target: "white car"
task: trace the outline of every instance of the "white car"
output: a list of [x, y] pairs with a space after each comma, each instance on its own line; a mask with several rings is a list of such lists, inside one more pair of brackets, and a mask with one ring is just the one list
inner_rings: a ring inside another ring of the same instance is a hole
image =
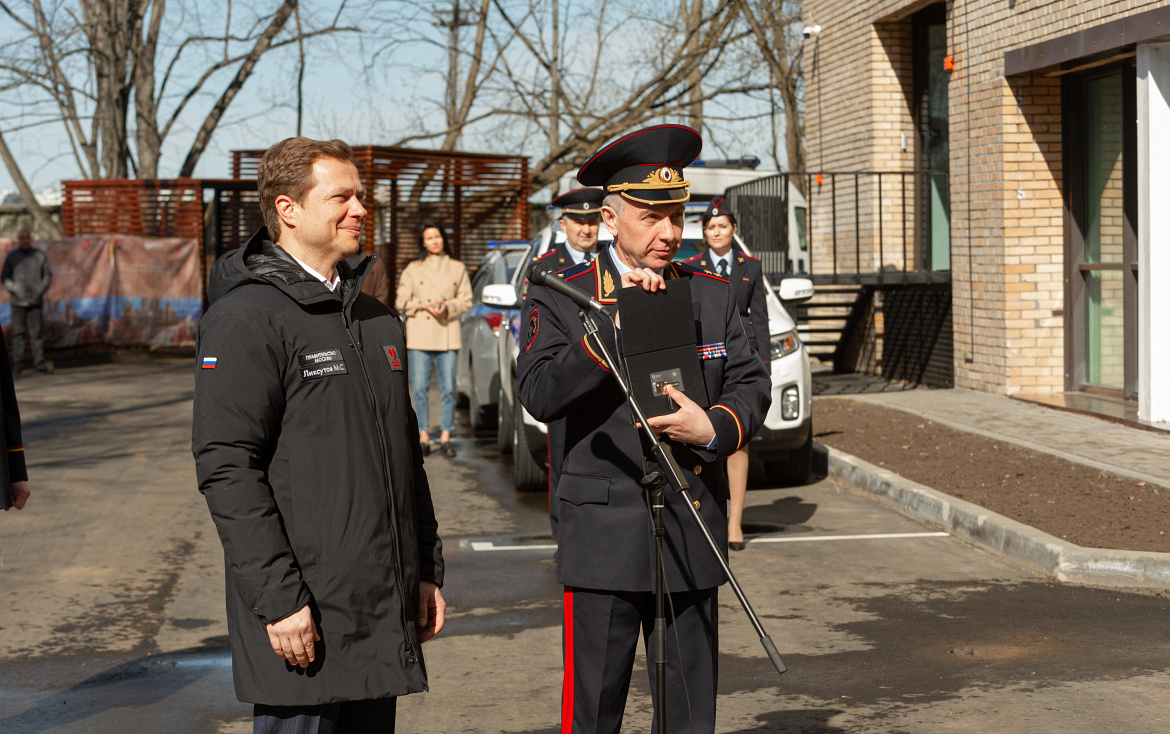
[[[800, 484], [806, 481], [811, 469], [812, 446], [811, 379], [808, 354], [797, 333], [795, 320], [783, 304], [796, 304], [813, 296], [813, 284], [805, 277], [786, 277], [779, 285], [779, 294], [765, 275], [764, 279], [768, 309], [771, 361], [772, 403], [761, 429], [750, 443], [752, 454], [763, 461], [769, 480], [782, 484]], [[501, 328], [498, 346], [500, 381], [498, 440], [503, 451], [512, 450], [516, 486], [521, 492], [547, 489], [547, 426], [535, 420], [520, 404], [516, 396], [516, 363], [521, 335], [521, 302], [526, 293], [525, 269], [519, 269], [510, 285], [487, 286], [482, 296], [484, 303], [508, 309], [505, 328]], [[707, 204], [688, 205], [682, 245], [674, 260], [685, 260], [698, 252], [702, 242], [699, 217]], [[552, 241], [565, 241], [555, 222], [539, 233], [530, 247], [529, 259], [538, 257], [549, 251]], [[613, 240], [603, 226], [598, 232], [602, 243]], [[738, 246], [750, 256], [751, 249], [737, 237]]]

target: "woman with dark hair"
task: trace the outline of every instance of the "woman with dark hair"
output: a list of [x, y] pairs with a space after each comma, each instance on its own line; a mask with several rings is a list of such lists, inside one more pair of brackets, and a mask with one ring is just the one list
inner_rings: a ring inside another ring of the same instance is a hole
[[444, 228], [435, 222], [425, 222], [419, 231], [419, 257], [402, 271], [398, 286], [395, 306], [405, 319], [407, 353], [413, 401], [419, 422], [419, 439], [425, 454], [430, 452], [428, 396], [432, 364], [437, 372], [440, 392], [441, 421], [440, 452], [445, 456], [452, 457], [456, 454], [450, 440], [454, 424], [457, 355], [461, 345], [459, 316], [470, 309], [472, 297], [469, 277], [466, 267], [454, 257]]
[[[685, 262], [708, 270], [729, 281], [750, 344], [770, 374], [770, 344], [766, 293], [761, 265], [758, 260], [745, 253], [734, 244], [737, 225], [736, 216], [727, 207], [723, 198], [717, 198], [710, 203], [701, 220], [705, 249]], [[743, 550], [745, 546], [742, 528], [742, 517], [746, 493], [749, 458], [747, 445], [727, 459], [727, 472], [730, 494], [728, 513], [728, 547], [733, 550]]]

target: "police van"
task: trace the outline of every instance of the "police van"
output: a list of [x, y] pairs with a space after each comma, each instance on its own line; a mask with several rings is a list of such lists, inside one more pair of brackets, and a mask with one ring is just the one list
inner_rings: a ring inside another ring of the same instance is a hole
[[[812, 297], [814, 288], [808, 278], [788, 276], [775, 286], [764, 276], [768, 308], [772, 389], [772, 404], [763, 426], [749, 445], [754, 460], [761, 460], [770, 482], [788, 485], [805, 483], [811, 469], [812, 446], [811, 383], [808, 354], [797, 332], [794, 305]], [[548, 441], [546, 425], [534, 419], [520, 404], [516, 394], [516, 363], [522, 337], [521, 306], [527, 290], [526, 269], [518, 269], [510, 284], [488, 285], [481, 295], [482, 303], [502, 309], [504, 324], [499, 333], [497, 352], [499, 363], [499, 393], [497, 397], [497, 441], [502, 452], [512, 452], [515, 485], [519, 491], [547, 490]], [[703, 249], [700, 219], [708, 200], [730, 186], [772, 173], [738, 170], [688, 167], [692, 199], [686, 206], [682, 243], [674, 259], [681, 262]], [[532, 239], [527, 256], [529, 260], [540, 257], [566, 238], [555, 219]], [[799, 251], [798, 228], [790, 227], [794, 242], [789, 246], [790, 260], [795, 269], [800, 260], [791, 257], [792, 250]], [[613, 238], [604, 225], [599, 228], [598, 247], [605, 247]], [[750, 247], [736, 235], [737, 246], [749, 255], [753, 255]], [[578, 187], [574, 178], [562, 184], [562, 191]], [[804, 199], [791, 199], [797, 206]]]

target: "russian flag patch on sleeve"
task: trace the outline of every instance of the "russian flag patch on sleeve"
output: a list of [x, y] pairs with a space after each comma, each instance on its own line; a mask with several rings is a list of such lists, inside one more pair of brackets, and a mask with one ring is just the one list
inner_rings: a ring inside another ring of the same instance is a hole
[[202, 369], [215, 369], [217, 364], [217, 357], [203, 357], [201, 365]]

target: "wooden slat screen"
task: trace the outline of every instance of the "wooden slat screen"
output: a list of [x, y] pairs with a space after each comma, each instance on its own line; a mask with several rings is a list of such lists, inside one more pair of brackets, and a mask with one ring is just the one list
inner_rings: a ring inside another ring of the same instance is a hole
[[[368, 252], [377, 249], [394, 260], [390, 272], [398, 272], [418, 254], [417, 228], [425, 221], [435, 221], [449, 227], [455, 254], [473, 269], [485, 254], [489, 241], [529, 239], [528, 194], [530, 180], [527, 157], [407, 149], [376, 146], [355, 146], [354, 151], [359, 174], [367, 191], [366, 204], [369, 211], [363, 245]], [[254, 179], [264, 150], [245, 150], [232, 152], [232, 176], [239, 179]], [[243, 243], [223, 242], [224, 250]]]

